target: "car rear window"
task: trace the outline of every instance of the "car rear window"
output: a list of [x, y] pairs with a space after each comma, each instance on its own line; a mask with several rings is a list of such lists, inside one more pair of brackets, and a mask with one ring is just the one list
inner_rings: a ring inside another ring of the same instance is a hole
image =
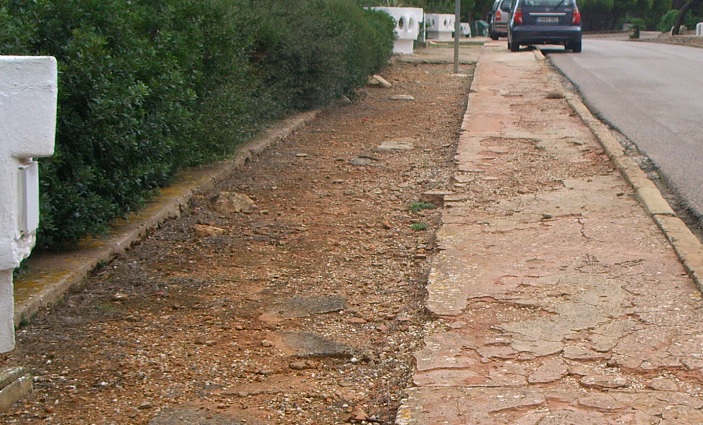
[[567, 7], [572, 6], [574, 0], [528, 0], [523, 3], [527, 6], [548, 7], [553, 7], [562, 6]]

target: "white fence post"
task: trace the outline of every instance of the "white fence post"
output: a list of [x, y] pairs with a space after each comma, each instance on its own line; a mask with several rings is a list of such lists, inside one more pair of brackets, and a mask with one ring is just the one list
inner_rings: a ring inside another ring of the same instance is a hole
[[14, 347], [14, 305], [12, 273], [31, 252], [36, 240], [36, 232], [39, 221], [39, 193], [38, 164], [33, 158], [51, 156], [54, 150], [57, 102], [57, 64], [53, 57], [0, 56], [0, 352], [11, 351]]

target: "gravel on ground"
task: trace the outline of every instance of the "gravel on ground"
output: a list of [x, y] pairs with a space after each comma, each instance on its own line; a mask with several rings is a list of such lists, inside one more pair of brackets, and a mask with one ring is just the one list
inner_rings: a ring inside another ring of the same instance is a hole
[[[84, 288], [66, 296], [61, 303], [17, 331], [17, 349], [0, 357], [0, 366], [23, 365], [35, 373], [34, 393], [0, 415], [2, 423], [113, 424], [212, 423], [281, 424], [394, 423], [395, 413], [412, 374], [413, 358], [431, 321], [422, 305], [430, 260], [434, 251], [433, 236], [439, 224], [440, 193], [451, 188], [455, 152], [471, 79], [452, 74], [452, 64], [410, 64], [395, 59], [382, 75], [393, 87], [369, 86], [352, 102], [324, 109], [317, 118], [286, 139], [277, 143], [211, 192], [196, 195], [181, 218], [167, 222], [130, 251], [92, 273]], [[471, 75], [472, 65], [464, 65], [463, 73]]]

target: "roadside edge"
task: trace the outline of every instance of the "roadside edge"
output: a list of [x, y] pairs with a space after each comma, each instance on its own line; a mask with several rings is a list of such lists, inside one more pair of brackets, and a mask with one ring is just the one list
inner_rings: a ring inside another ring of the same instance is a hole
[[635, 192], [637, 198], [649, 216], [654, 220], [674, 249], [680, 260], [700, 291], [703, 292], [703, 244], [676, 214], [656, 186], [634, 160], [627, 156], [624, 149], [605, 124], [596, 118], [583, 102], [579, 96], [564, 89], [564, 96], [571, 107], [591, 131], [615, 166]]

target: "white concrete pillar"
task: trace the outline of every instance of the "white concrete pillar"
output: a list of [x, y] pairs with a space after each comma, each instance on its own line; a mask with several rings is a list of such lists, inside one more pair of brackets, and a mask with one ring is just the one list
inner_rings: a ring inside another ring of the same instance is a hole
[[0, 56], [0, 351], [5, 352], [14, 348], [14, 303], [12, 283], [12, 273], [29, 254], [34, 246], [39, 219], [39, 186], [38, 165], [32, 158], [53, 155], [54, 148], [57, 102], [57, 65], [54, 57], [34, 57]]
[[[0, 310], [2, 317], [2, 321], [0, 321], [0, 352], [7, 352], [14, 349], [15, 343], [14, 314], [13, 279], [13, 270], [0, 270]], [[8, 314], [12, 314], [9, 321], [7, 318]]]
[[427, 26], [427, 38], [443, 41], [451, 40], [453, 39], [452, 34], [455, 29], [455, 15], [449, 14], [426, 14]]
[[420, 26], [423, 20], [424, 12], [422, 8], [399, 7], [372, 7], [371, 9], [382, 11], [390, 15], [395, 20], [395, 32], [396, 38], [394, 45], [393, 53], [398, 54], [413, 54], [414, 50], [414, 42], [418, 37], [420, 33]]

